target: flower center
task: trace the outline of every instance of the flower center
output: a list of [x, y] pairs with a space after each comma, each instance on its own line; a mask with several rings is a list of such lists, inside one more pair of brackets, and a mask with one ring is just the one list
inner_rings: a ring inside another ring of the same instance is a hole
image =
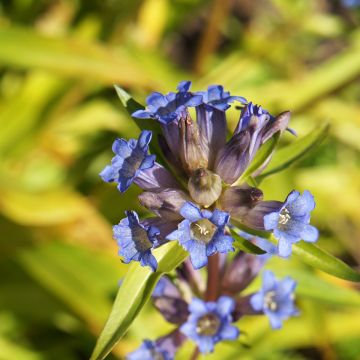
[[132, 229], [132, 236], [134, 240], [136, 248], [139, 252], [143, 252], [151, 248], [152, 247], [152, 243], [150, 241], [148, 237], [147, 231], [145, 230], [141, 227], [140, 226], [136, 226], [136, 227]]
[[276, 311], [278, 307], [278, 305], [275, 298], [276, 298], [276, 294], [275, 291], [270, 291], [266, 293], [264, 297], [264, 307], [272, 311]]
[[216, 226], [207, 219], [202, 219], [195, 222], [190, 225], [191, 235], [191, 237], [199, 241], [201, 241], [207, 243], [211, 240], [216, 230]]
[[196, 331], [199, 335], [208, 336], [214, 336], [219, 330], [221, 323], [219, 318], [215, 314], [209, 313], [199, 318], [196, 327]]
[[278, 221], [279, 227], [284, 227], [291, 218], [289, 210], [287, 208], [283, 208], [280, 213], [279, 215], [279, 219]]

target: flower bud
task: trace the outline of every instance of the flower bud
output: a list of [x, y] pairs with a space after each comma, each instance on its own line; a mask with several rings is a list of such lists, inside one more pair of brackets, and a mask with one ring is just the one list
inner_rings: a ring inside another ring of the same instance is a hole
[[199, 130], [197, 124], [192, 121], [191, 117], [188, 114], [187, 117], [181, 118], [179, 122], [180, 146], [180, 158], [183, 164], [184, 169], [189, 173], [199, 168], [203, 167], [207, 167], [208, 163], [206, 154], [206, 150], [203, 144], [200, 140]]
[[188, 187], [190, 194], [194, 201], [203, 206], [207, 207], [214, 203], [218, 199], [221, 194], [222, 190], [222, 182], [220, 176], [210, 171], [203, 168], [200, 168], [193, 172], [190, 178], [188, 183]]

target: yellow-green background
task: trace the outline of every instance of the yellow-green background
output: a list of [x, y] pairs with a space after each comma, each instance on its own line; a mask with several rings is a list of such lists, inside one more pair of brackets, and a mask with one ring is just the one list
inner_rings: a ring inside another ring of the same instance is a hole
[[[331, 124], [329, 137], [319, 148], [295, 166], [264, 181], [263, 186], [267, 199], [283, 200], [289, 191], [309, 189], [315, 194], [317, 205], [312, 221], [321, 231], [320, 245], [356, 268], [360, 261], [360, 27], [360, 9], [346, 9], [339, 1], [313, 0], [86, 0], [0, 0], [0, 360], [60, 360], [87, 359], [108, 314], [120, 280], [126, 272], [126, 266], [119, 261], [111, 227], [123, 217], [124, 209], [140, 210], [135, 186], [121, 196], [114, 186], [102, 183], [98, 174], [111, 158], [111, 144], [116, 136], [135, 137], [138, 130], [123, 110], [112, 86], [115, 82], [124, 87], [141, 102], [150, 91], [172, 91], [180, 80], [191, 79], [195, 90], [203, 89], [212, 84], [222, 84], [234, 94], [241, 95], [262, 105], [274, 114], [283, 110], [292, 110], [291, 126], [302, 136], [326, 122]], [[360, 358], [360, 298], [358, 286], [307, 268], [293, 258], [288, 261], [274, 260], [268, 266], [280, 275], [290, 274], [299, 281], [299, 305], [302, 315], [285, 323], [284, 330], [272, 332], [265, 318], [247, 318], [238, 324], [245, 334], [240, 339], [249, 346], [223, 344], [210, 359], [327, 359], [355, 360]], [[110, 358], [121, 358], [139, 345], [142, 338], [155, 338], [171, 329], [148, 304]], [[186, 359], [193, 346], [189, 343], [178, 359]], [[290, 134], [284, 134], [281, 146], [294, 140]], [[231, 126], [235, 125], [237, 112], [229, 111]]]

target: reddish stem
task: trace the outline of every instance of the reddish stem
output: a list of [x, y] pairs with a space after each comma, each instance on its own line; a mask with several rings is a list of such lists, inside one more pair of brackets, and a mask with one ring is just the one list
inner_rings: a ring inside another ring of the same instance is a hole
[[217, 253], [208, 258], [207, 272], [208, 274], [207, 281], [207, 285], [205, 299], [207, 301], [216, 301], [218, 297], [219, 287], [219, 254]]

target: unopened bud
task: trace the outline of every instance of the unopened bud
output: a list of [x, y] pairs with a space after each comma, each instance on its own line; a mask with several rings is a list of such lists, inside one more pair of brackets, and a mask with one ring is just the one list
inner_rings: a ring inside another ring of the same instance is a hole
[[208, 170], [200, 168], [193, 172], [190, 178], [188, 183], [188, 187], [190, 194], [194, 201], [203, 206], [207, 207], [214, 203], [218, 199], [221, 194], [222, 190], [222, 182], [220, 176]]

